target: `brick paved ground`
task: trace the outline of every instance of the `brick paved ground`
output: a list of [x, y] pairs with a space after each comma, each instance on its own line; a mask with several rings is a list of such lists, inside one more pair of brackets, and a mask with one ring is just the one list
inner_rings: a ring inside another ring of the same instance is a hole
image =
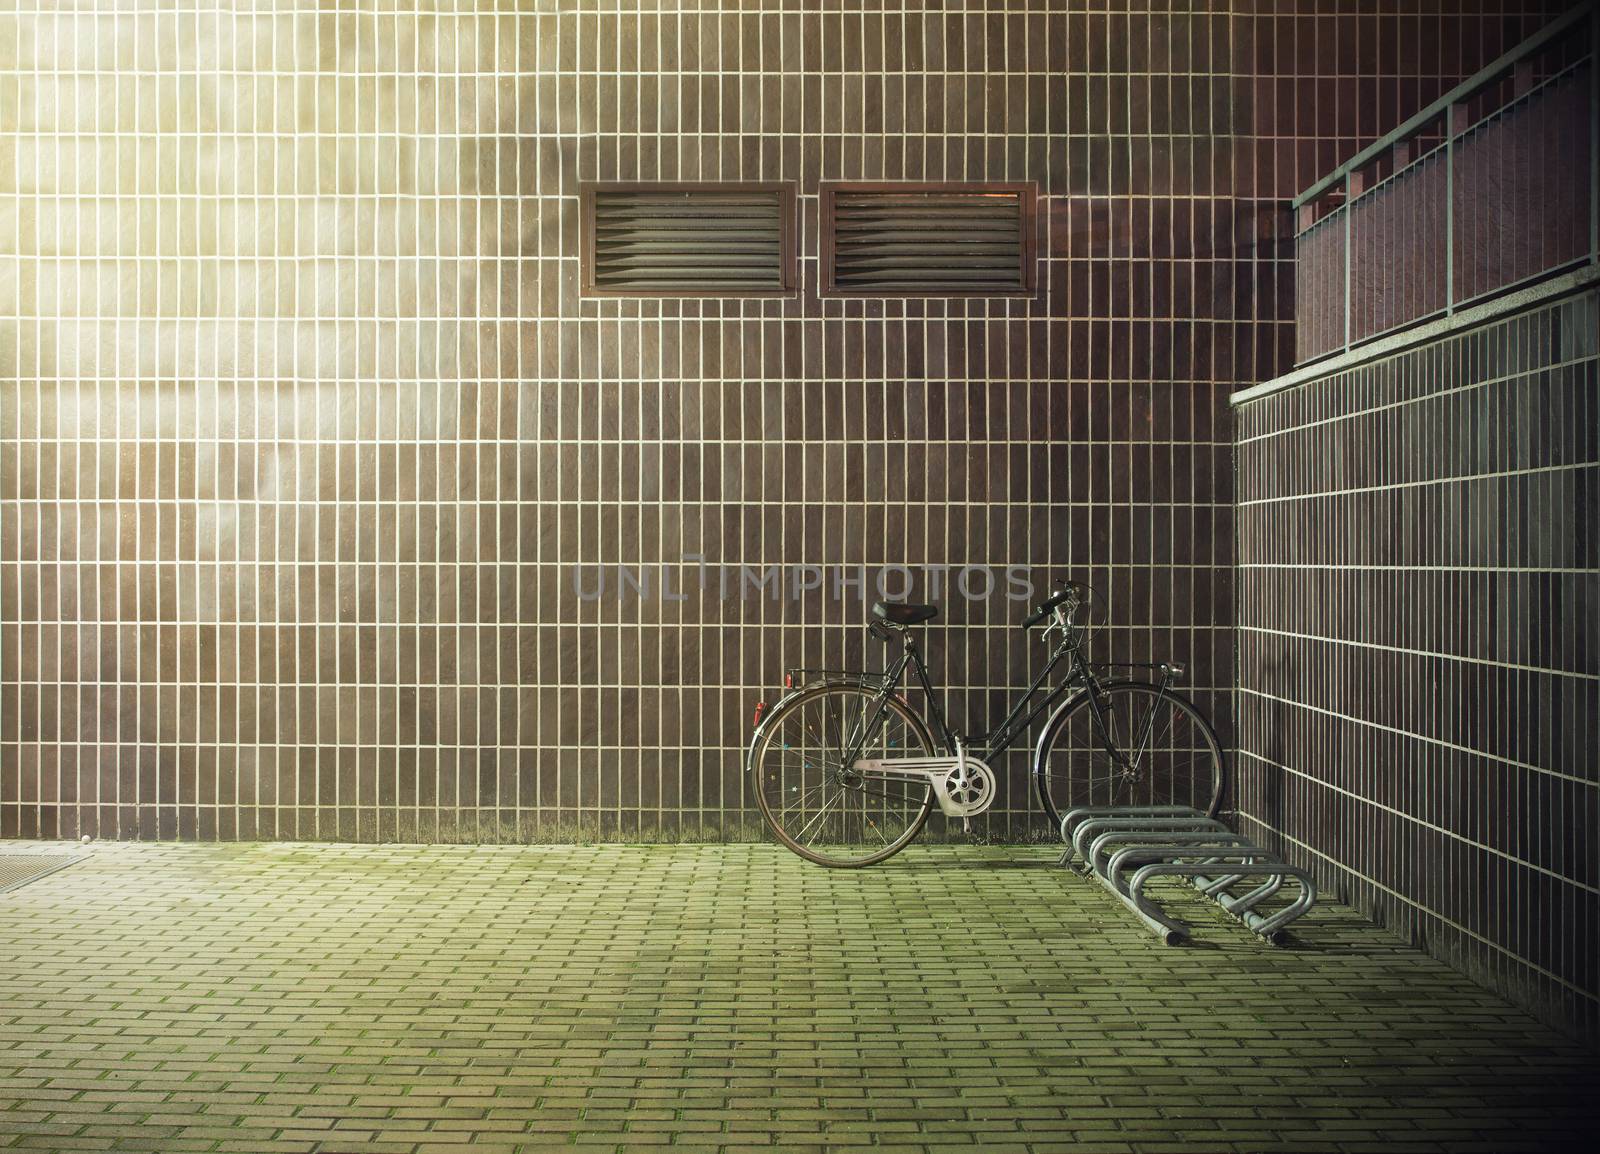
[[1115, 1151], [1553, 1149], [1582, 1119], [1572, 1095], [1597, 1088], [1583, 1055], [1496, 998], [1334, 906], [1308, 920], [1298, 949], [1272, 950], [1196, 904], [1201, 946], [1165, 948], [1092, 885], [1048, 867], [1041, 849], [915, 849], [875, 871], [822, 871], [769, 846], [438, 847], [103, 844], [89, 860], [0, 898], [0, 1149], [320, 1151], [529, 1150], [558, 1145], [827, 1148], [852, 1146]]

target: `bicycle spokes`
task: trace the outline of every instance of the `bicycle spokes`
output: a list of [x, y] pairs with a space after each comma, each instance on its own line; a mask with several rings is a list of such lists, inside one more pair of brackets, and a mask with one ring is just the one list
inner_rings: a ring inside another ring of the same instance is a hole
[[1188, 703], [1153, 686], [1124, 684], [1085, 698], [1067, 714], [1036, 771], [1046, 807], [1058, 814], [1079, 806], [1180, 804], [1206, 810], [1215, 806], [1221, 785], [1221, 757], [1209, 728]]
[[878, 709], [875, 696], [854, 687], [828, 687], [803, 696], [772, 716], [757, 753], [756, 772], [761, 804], [781, 837], [809, 856], [835, 864], [856, 864], [902, 844], [919, 829], [930, 804], [928, 783], [877, 776], [855, 769], [858, 761], [927, 752], [914, 720], [901, 708]]

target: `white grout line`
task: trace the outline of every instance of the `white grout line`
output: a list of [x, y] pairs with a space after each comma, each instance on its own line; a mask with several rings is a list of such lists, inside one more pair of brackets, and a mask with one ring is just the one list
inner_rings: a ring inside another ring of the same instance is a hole
[[1535, 973], [1561, 986], [1569, 992], [1589, 1001], [1600, 1001], [1600, 993], [1585, 989], [1520, 955], [1510, 948], [1450, 918], [1330, 856], [1326, 853], [1250, 814], [1242, 813], [1244, 817], [1289, 843], [1325, 862], [1335, 871], [1357, 879], [1362, 883], [1395, 899], [1409, 910], [1437, 922], [1509, 959], [1519, 967]]
[[1391, 653], [1440, 661], [1447, 661], [1578, 680], [1600, 682], [1600, 674], [1552, 667], [1502, 661], [1443, 651], [1419, 649], [1329, 636], [1325, 634], [1309, 634], [1242, 623], [1238, 625], [1239, 632], [1296, 640], [1309, 641], [1357, 650]]
[[1468, 755], [1513, 768], [1572, 783], [1585, 788], [1600, 788], [1600, 782], [1575, 774], [1567, 773], [1438, 738], [1329, 709], [1282, 697], [1242, 684], [1233, 691], [1242, 697], [1252, 697], [1398, 736], [1427, 745]]
[[[1371, 809], [1397, 817], [1409, 825], [1429, 830], [1481, 852], [1547, 877], [1584, 892], [1600, 896], [1600, 885], [1587, 884], [1529, 860], [1462, 834], [1458, 831], [1442, 826], [1337, 785], [1332, 782], [1282, 764], [1249, 750], [1239, 749], [1239, 755], [1356, 802]], [[1244, 812], [1263, 825], [1267, 823]]]
[[1371, 362], [1391, 359], [1419, 345], [1434, 343], [1446, 337], [1582, 291], [1600, 283], [1600, 266], [1592, 265], [1539, 284], [1372, 341], [1335, 356], [1309, 363], [1289, 373], [1230, 395], [1229, 402], [1237, 407], [1292, 388], [1314, 382]]

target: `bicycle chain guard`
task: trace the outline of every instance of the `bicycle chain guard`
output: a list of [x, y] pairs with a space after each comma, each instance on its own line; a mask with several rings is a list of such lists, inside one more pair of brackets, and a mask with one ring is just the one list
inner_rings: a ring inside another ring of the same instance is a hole
[[963, 749], [956, 756], [870, 759], [858, 760], [852, 768], [867, 776], [910, 778], [927, 781], [932, 785], [941, 810], [947, 817], [968, 818], [979, 815], [988, 809], [996, 797], [996, 780], [993, 771], [981, 760], [966, 754]]

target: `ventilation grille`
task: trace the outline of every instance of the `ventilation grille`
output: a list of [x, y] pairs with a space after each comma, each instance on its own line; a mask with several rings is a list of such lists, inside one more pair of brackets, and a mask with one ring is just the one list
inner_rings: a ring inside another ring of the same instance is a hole
[[782, 294], [791, 291], [793, 187], [785, 185], [659, 185], [597, 185], [583, 189], [585, 291], [597, 295], [669, 296], [752, 296]]
[[823, 186], [824, 293], [911, 296], [999, 296], [1032, 293], [1034, 193], [1032, 185], [884, 186]]

